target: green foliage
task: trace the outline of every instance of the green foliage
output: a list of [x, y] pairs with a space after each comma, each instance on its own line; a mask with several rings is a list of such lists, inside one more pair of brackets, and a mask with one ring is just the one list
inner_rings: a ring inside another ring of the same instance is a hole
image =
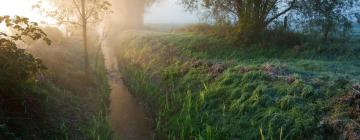
[[[13, 19], [8, 16], [0, 16], [0, 24], [5, 26], [10, 30], [12, 30], [12, 34], [0, 32], [0, 98], [2, 99], [0, 111], [0, 119], [1, 123], [6, 123], [4, 118], [13, 112], [15, 112], [22, 109], [27, 110], [28, 107], [33, 105], [36, 106], [39, 102], [32, 100], [32, 97], [38, 96], [34, 94], [23, 94], [26, 93], [33, 93], [32, 90], [36, 85], [37, 80], [36, 77], [40, 71], [41, 71], [47, 68], [42, 64], [41, 60], [37, 59], [23, 49], [18, 48], [15, 41], [22, 41], [27, 38], [35, 40], [42, 39], [50, 45], [50, 41], [44, 32], [38, 27], [37, 23], [33, 22], [29, 22], [27, 18], [16, 16]], [[14, 133], [10, 133], [4, 129], [1, 125], [0, 138], [5, 137], [8, 139], [16, 138]], [[33, 111], [27, 111], [23, 112], [16, 112], [23, 115], [32, 115]]]
[[303, 14], [302, 20], [305, 22], [300, 22], [300, 24], [306, 25], [305, 30], [306, 31], [312, 30], [313, 31], [322, 33], [324, 40], [328, 40], [330, 37], [338, 36], [347, 36], [349, 32], [352, 28], [352, 21], [356, 13], [353, 10], [354, 7], [356, 7], [359, 1], [357, 0], [308, 0], [300, 2], [298, 7], [299, 11]]
[[174, 31], [176, 32], [193, 33], [207, 36], [211, 36], [224, 38], [230, 41], [235, 41], [239, 39], [236, 35], [236, 28], [230, 25], [212, 25], [214, 26], [207, 24], [192, 24], [176, 30]]
[[[220, 23], [233, 23], [236, 25], [238, 32], [248, 33], [252, 33], [256, 34], [257, 32], [261, 32], [265, 30], [268, 26], [271, 23], [278, 18], [294, 8], [296, 0], [285, 0], [281, 1], [275, 0], [232, 0], [228, 1], [216, 0], [182, 0], [183, 4], [189, 9], [194, 10], [201, 10], [205, 9], [208, 14]], [[284, 6], [286, 8], [280, 8]]]
[[321, 34], [323, 39], [327, 42], [330, 37], [341, 37], [348, 36], [352, 29], [353, 20], [359, 17], [357, 7], [360, 5], [359, 0], [226, 0], [182, 0], [183, 5], [188, 9], [192, 11], [199, 11], [205, 14], [205, 17], [210, 19], [216, 23], [222, 25], [231, 25], [235, 33], [231, 34], [246, 43], [253, 43], [263, 39], [258, 37], [265, 31], [282, 29], [286, 31], [294, 31], [308, 34], [311, 33]]
[[28, 18], [17, 16], [16, 15], [13, 19], [9, 16], [0, 16], [0, 24], [4, 24], [8, 29], [13, 30], [13, 35], [9, 35], [5, 33], [1, 32], [0, 35], [0, 36], [2, 40], [2, 44], [4, 42], [8, 44], [9, 44], [13, 41], [16, 41], [23, 40], [23, 37], [28, 37], [34, 40], [43, 39], [46, 43], [50, 45], [51, 43], [52, 42], [48, 39], [46, 34], [39, 28], [37, 23], [35, 22], [30, 22]]
[[1, 75], [0, 82], [0, 92], [18, 92], [23, 88], [29, 86], [34, 85], [36, 80], [35, 77], [40, 70], [46, 69], [39, 59], [34, 58], [31, 54], [27, 53], [24, 49], [19, 49], [14, 41], [20, 41], [24, 39], [23, 37], [28, 37], [34, 40], [42, 39], [50, 45], [50, 40], [47, 38], [45, 33], [39, 28], [35, 22], [31, 22], [26, 18], [15, 16], [15, 18], [11, 18], [8, 16], [0, 16], [0, 24], [5, 24], [5, 26], [14, 32], [12, 36], [5, 33], [0, 32], [0, 71]]
[[21, 90], [22, 88], [34, 85], [36, 81], [36, 77], [39, 71], [45, 69], [45, 66], [41, 62], [41, 60], [34, 58], [31, 54], [27, 53], [24, 49], [17, 48], [15, 42], [8, 42], [8, 40], [0, 39], [0, 71], [1, 75], [0, 82], [0, 92], [4, 93], [7, 92], [16, 92], [16, 90]]
[[[110, 90], [108, 85], [107, 76], [102, 55], [100, 54], [97, 67], [92, 67], [91, 78], [87, 78], [82, 66], [83, 62], [73, 60], [81, 60], [82, 56], [78, 54], [83, 50], [78, 47], [72, 47], [80, 44], [79, 40], [71, 38], [65, 38], [60, 45], [56, 45], [52, 47], [33, 47], [28, 50], [29, 52], [43, 60], [43, 62], [48, 68], [47, 72], [39, 79], [39, 83], [34, 90], [34, 92], [43, 94], [46, 99], [40, 99], [43, 108], [42, 113], [44, 113], [42, 120], [48, 125], [47, 127], [39, 126], [35, 129], [31, 131], [32, 135], [36, 135], [38, 139], [86, 139], [95, 140], [102, 139], [111, 139], [115, 137], [112, 134], [111, 128], [107, 120], [107, 116], [109, 103], [109, 96]], [[89, 50], [90, 64], [94, 65], [96, 51], [95, 47], [91, 47], [94, 48]], [[38, 128], [44, 129], [49, 127], [42, 136]], [[29, 136], [22, 134], [25, 132], [19, 132], [25, 137]], [[30, 120], [36, 122], [38, 120]]]
[[[157, 116], [156, 120], [158, 133], [166, 135], [168, 139], [267, 139], [338, 139], [339, 135], [326, 132], [330, 128], [327, 124], [320, 127], [320, 123], [330, 112], [336, 98], [347, 93], [352, 83], [359, 80], [359, 66], [356, 61], [359, 57], [354, 54], [350, 56], [346, 54], [322, 54], [316, 49], [295, 50], [272, 46], [271, 50], [257, 46], [236, 48], [232, 47], [232, 43], [217, 38], [188, 34], [182, 34], [127, 32], [122, 36], [117, 48], [122, 72], [130, 90], [138, 96], [145, 98], [154, 109]], [[358, 45], [353, 47], [344, 49], [359, 49]], [[332, 55], [328, 59], [327, 55]]]
[[[0, 23], [12, 31], [12, 34], [0, 33], [0, 135], [0, 139], [17, 139], [21, 138], [28, 139], [71, 139], [75, 138], [88, 139], [111, 139], [112, 135], [109, 125], [106, 120], [106, 115], [108, 104], [108, 96], [109, 90], [107, 86], [106, 72], [103, 63], [100, 63], [96, 69], [93, 79], [86, 79], [79, 65], [83, 63], [73, 60], [79, 60], [79, 47], [61, 47], [57, 46], [47, 47], [37, 41], [30, 45], [27, 50], [16, 47], [18, 42], [22, 41], [28, 43], [27, 41], [41, 39], [50, 45], [50, 41], [45, 33], [39, 28], [37, 23], [31, 22], [26, 18], [17, 16], [13, 18], [6, 16], [0, 16]], [[71, 46], [80, 41], [74, 40], [70, 41], [60, 43], [65, 46]]]

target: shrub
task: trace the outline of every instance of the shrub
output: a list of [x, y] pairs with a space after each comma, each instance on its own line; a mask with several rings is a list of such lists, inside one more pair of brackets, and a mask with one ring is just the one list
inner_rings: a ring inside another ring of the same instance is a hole
[[[35, 40], [43, 39], [45, 41], [50, 45], [50, 40], [47, 38], [45, 33], [39, 28], [37, 23], [28, 21], [30, 19], [17, 16], [11, 18], [8, 16], [0, 16], [0, 24], [4, 24], [8, 29], [12, 31], [13, 35], [0, 32], [0, 101], [0, 125], [5, 125], [4, 123], [10, 123], [8, 116], [14, 116], [13, 114], [20, 116], [30, 115], [32, 116], [37, 115], [34, 110], [28, 110], [28, 108], [38, 108], [38, 101], [33, 98], [35, 95], [31, 94], [27, 95], [21, 93], [28, 92], [32, 93], [32, 90], [28, 90], [34, 86], [36, 82], [36, 77], [39, 71], [45, 69], [45, 67], [40, 60], [35, 58], [30, 54], [23, 49], [18, 48], [15, 41], [24, 41], [25, 38]], [[4, 137], [8, 138], [8, 132], [4, 131], [0, 131], [0, 139]], [[11, 122], [15, 124], [20, 123], [20, 121], [16, 122]], [[11, 134], [11, 137], [14, 137], [14, 134]]]
[[35, 82], [35, 77], [37, 73], [41, 70], [45, 68], [39, 59], [35, 59], [32, 55], [26, 52], [22, 49], [17, 48], [15, 41], [23, 41], [24, 37], [28, 39], [37, 40], [42, 39], [49, 44], [51, 43], [46, 34], [39, 28], [37, 23], [33, 22], [30, 22], [28, 18], [17, 16], [11, 18], [8, 16], [0, 16], [0, 24], [2, 23], [13, 32], [14, 35], [9, 35], [5, 33], [0, 32], [0, 92], [14, 92], [14, 90], [18, 90], [28, 86]]
[[191, 24], [193, 25], [186, 26], [186, 27], [175, 30], [175, 31], [180, 32], [190, 32], [200, 34], [202, 35], [213, 36], [221, 37], [231, 41], [238, 39], [238, 37], [235, 26], [230, 25], [218, 25], [200, 24]]
[[241, 32], [243, 33], [236, 32], [236, 27], [232, 25], [219, 25], [199, 24], [193, 24], [179, 29], [174, 31], [181, 32], [189, 32], [202, 35], [219, 37], [231, 42], [234, 42], [238, 44], [245, 44], [249, 45], [254, 44], [258, 44], [268, 46], [288, 46], [292, 47], [294, 46], [301, 45], [304, 39], [304, 35], [295, 32], [283, 30], [284, 29], [274, 29], [262, 32], [263, 33], [253, 32]]
[[24, 49], [17, 48], [14, 42], [3, 40], [5, 39], [0, 39], [0, 92], [13, 92], [24, 88], [33, 85], [36, 81], [36, 76], [39, 71], [45, 69], [45, 66], [41, 62], [41, 60], [34, 58], [31, 54], [27, 53]]

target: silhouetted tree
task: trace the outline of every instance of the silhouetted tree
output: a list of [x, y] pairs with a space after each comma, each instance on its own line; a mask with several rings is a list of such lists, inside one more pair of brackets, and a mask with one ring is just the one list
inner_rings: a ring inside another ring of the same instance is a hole
[[190, 10], [198, 10], [205, 9], [210, 14], [212, 18], [219, 22], [230, 22], [235, 23], [238, 28], [239, 32], [261, 32], [265, 30], [273, 21], [277, 19], [281, 16], [287, 13], [295, 7], [297, 0], [182, 0], [183, 4]]
[[111, 22], [121, 25], [125, 28], [137, 28], [143, 26], [144, 17], [145, 9], [150, 6], [155, 2], [160, 0], [110, 0], [113, 5], [113, 10], [114, 8], [115, 13]]
[[308, 27], [312, 29], [317, 30], [321, 32], [324, 40], [328, 40], [331, 33], [337, 32], [341, 32], [345, 33], [351, 30], [353, 21], [352, 21], [356, 16], [356, 12], [359, 9], [352, 9], [358, 4], [359, 0], [302, 0], [299, 4], [299, 11], [303, 13], [303, 20], [309, 25]]
[[[301, 20], [296, 20], [297, 24], [301, 24], [305, 23], [310, 28], [318, 31], [322, 33], [324, 40], [328, 39], [331, 33], [341, 31], [344, 33], [351, 30], [353, 19], [360, 17], [356, 5], [359, 5], [359, 0], [182, 0], [182, 2], [189, 10], [193, 11], [195, 10], [206, 11], [210, 17], [218, 23], [230, 23], [236, 26], [238, 32], [252, 35], [256, 35], [268, 29], [268, 27], [278, 19], [284, 19], [284, 28], [290, 28], [288, 24], [290, 22], [287, 15], [291, 13], [295, 13], [295, 17]], [[254, 36], [250, 36], [250, 38], [257, 38]]]
[[42, 8], [42, 4], [41, 0], [38, 4], [34, 5], [34, 8], [38, 8], [42, 12], [46, 13], [47, 15], [56, 19], [59, 24], [63, 24], [75, 26], [78, 26], [82, 28], [82, 32], [84, 49], [85, 73], [89, 76], [90, 71], [88, 51], [88, 24], [94, 24], [98, 23], [102, 21], [106, 15], [111, 13], [111, 8], [110, 10], [111, 4], [106, 0], [52, 0], [48, 0], [57, 8], [51, 12], [47, 9]]

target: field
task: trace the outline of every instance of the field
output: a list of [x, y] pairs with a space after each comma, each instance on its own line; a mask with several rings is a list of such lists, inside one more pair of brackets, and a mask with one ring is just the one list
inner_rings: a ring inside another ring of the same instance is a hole
[[156, 126], [159, 139], [195, 139], [199, 140], [224, 139], [328, 139], [351, 138], [359, 137], [357, 127], [360, 121], [359, 115], [357, 111], [358, 101], [360, 73], [359, 57], [360, 47], [358, 42], [338, 43], [328, 43], [306, 42], [296, 46], [284, 47], [263, 44], [251, 45], [239, 45], [223, 38], [186, 32], [127, 31], [123, 33], [113, 47], [117, 50], [118, 57], [121, 71], [130, 90], [141, 100], [146, 101], [149, 105], [149, 111], [156, 121]]

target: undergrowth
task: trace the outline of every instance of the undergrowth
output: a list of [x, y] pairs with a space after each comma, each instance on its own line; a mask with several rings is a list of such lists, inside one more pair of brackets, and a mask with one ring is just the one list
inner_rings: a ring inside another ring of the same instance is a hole
[[[66, 140], [81, 139], [92, 140], [113, 139], [111, 128], [107, 121], [108, 108], [109, 104], [108, 98], [109, 94], [109, 89], [104, 63], [101, 55], [97, 67], [92, 68], [91, 78], [88, 78], [83, 71], [82, 54], [82, 48], [76, 39], [65, 39], [64, 41], [52, 46], [46, 46], [36, 43], [28, 47], [27, 51], [43, 62], [46, 65], [47, 69], [38, 74], [36, 84], [30, 89], [26, 89], [24, 96], [26, 100], [19, 100], [13, 101], [13, 105], [5, 107], [6, 110], [14, 112], [13, 114], [5, 114], [0, 110], [0, 120], [0, 139], [27, 139], [32, 140], [43, 139]], [[95, 62], [95, 51], [97, 48], [93, 47], [90, 54], [91, 62], [93, 66]]]

